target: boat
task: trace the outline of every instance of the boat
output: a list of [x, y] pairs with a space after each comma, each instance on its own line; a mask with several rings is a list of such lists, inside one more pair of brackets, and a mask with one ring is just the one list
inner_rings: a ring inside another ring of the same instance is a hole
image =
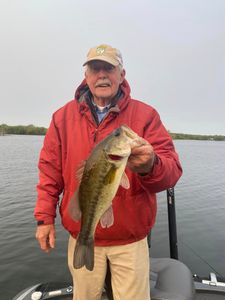
[[[210, 273], [208, 278], [202, 278], [196, 275], [193, 275], [188, 267], [182, 262], [178, 260], [177, 238], [176, 231], [176, 224], [175, 203], [174, 188], [167, 189], [168, 220], [169, 228], [170, 252], [170, 258], [155, 258], [151, 257], [150, 284], [150, 290], [151, 300], [219, 300], [225, 299], [225, 278], [218, 278], [215, 273]], [[72, 287], [72, 283], [68, 282], [61, 283], [57, 282], [50, 282], [46, 283], [39, 283], [22, 291], [13, 298], [13, 300], [41, 300], [45, 299], [60, 300], [72, 300], [73, 291], [76, 287]], [[111, 275], [108, 267], [105, 283], [105, 285], [102, 296], [102, 300], [113, 300], [113, 295], [111, 285]], [[148, 238], [150, 248], [150, 237], [149, 240]]]

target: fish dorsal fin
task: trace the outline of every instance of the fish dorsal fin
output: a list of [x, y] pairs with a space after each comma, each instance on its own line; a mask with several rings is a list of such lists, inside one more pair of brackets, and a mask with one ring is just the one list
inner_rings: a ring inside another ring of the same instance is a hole
[[84, 171], [84, 169], [86, 164], [86, 160], [84, 160], [80, 162], [76, 171], [76, 177], [79, 183], [81, 182]]
[[71, 198], [68, 206], [68, 210], [69, 214], [74, 221], [79, 221], [81, 218], [81, 212], [79, 202], [78, 196], [78, 192], [76, 191]]
[[130, 188], [130, 184], [129, 179], [125, 172], [123, 172], [123, 173], [120, 184], [123, 188], [128, 189]]
[[105, 212], [102, 216], [100, 220], [100, 221], [102, 228], [108, 228], [113, 225], [114, 221], [114, 218], [112, 205], [110, 205], [110, 206]]

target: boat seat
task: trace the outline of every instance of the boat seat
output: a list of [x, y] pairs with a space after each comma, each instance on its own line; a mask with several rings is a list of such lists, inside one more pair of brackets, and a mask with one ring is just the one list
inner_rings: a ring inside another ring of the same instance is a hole
[[187, 266], [181, 262], [177, 260], [168, 258], [151, 258], [151, 270], [150, 274], [151, 284], [151, 300], [195, 300], [195, 291], [193, 278], [191, 273]]

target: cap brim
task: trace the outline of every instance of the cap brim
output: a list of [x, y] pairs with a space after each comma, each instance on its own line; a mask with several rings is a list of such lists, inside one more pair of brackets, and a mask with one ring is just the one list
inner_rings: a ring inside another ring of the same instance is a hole
[[117, 60], [111, 59], [107, 57], [101, 56], [97, 56], [95, 57], [94, 57], [86, 61], [83, 65], [84, 66], [88, 64], [88, 63], [92, 61], [97, 61], [95, 60], [99, 61], [103, 61], [108, 63], [114, 66], [118, 66], [119, 64], [119, 62]]

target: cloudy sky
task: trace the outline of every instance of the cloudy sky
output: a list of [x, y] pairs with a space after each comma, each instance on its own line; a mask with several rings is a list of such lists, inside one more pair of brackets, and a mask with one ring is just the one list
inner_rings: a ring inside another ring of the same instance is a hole
[[225, 135], [225, 0], [115, 0], [111, 1], [95, 0], [0, 0], [0, 124], [48, 126], [53, 112], [73, 98], [75, 88], [79, 85], [83, 77], [83, 71], [82, 64], [90, 47], [103, 43], [107, 43], [120, 49], [123, 55], [126, 76], [131, 86], [132, 97], [144, 101], [157, 109], [166, 128], [173, 132], [205, 134], [220, 134]]

